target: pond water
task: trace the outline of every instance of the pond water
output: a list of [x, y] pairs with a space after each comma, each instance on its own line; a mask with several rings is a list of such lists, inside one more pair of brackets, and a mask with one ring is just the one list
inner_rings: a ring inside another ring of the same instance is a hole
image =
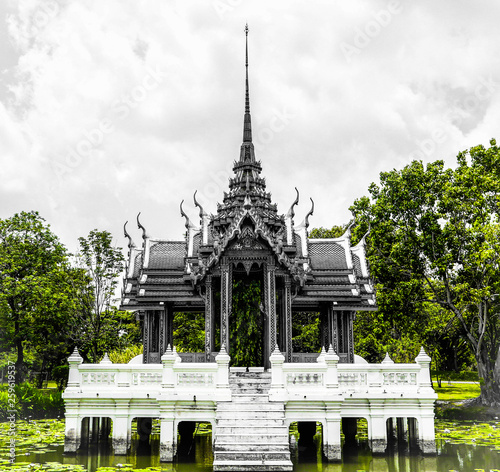
[[[213, 457], [210, 432], [196, 434], [193, 444], [189, 443], [185, 449], [186, 455], [173, 464], [159, 462], [159, 430], [155, 427], [150, 442], [140, 443], [136, 432], [133, 436], [132, 446], [126, 456], [114, 456], [110, 442], [101, 442], [75, 454], [63, 454], [64, 430], [64, 420], [38, 420], [34, 421], [20, 421], [16, 423], [16, 455], [14, 464], [9, 464], [9, 423], [0, 423], [0, 471], [36, 472], [41, 471], [62, 471], [113, 472], [117, 471], [212, 472]], [[385, 455], [371, 455], [365, 431], [361, 433], [356, 445], [350, 448], [344, 447], [342, 463], [323, 463], [320, 446], [320, 434], [315, 435], [316, 445], [307, 450], [295, 450], [292, 454], [295, 472], [446, 472], [454, 471], [467, 472], [500, 472], [500, 422], [452, 422], [436, 421], [436, 430], [438, 437], [436, 455], [424, 456], [408, 447], [400, 449], [394, 447]]]
[[[441, 440], [437, 440], [437, 453], [434, 457], [415, 454], [408, 450], [395, 450], [383, 455], [372, 455], [366, 442], [361, 441], [356, 447], [344, 448], [342, 463], [330, 463], [322, 462], [318, 451], [311, 451], [307, 454], [296, 452], [293, 456], [295, 472], [366, 472], [370, 471], [385, 472], [443, 472], [458, 471], [462, 472], [495, 471], [500, 472], [500, 452], [485, 446], [477, 446], [465, 444], [451, 444]], [[152, 437], [151, 444], [141, 445], [135, 440], [127, 456], [114, 456], [110, 445], [106, 444], [74, 454], [63, 454], [63, 446], [51, 446], [43, 453], [34, 452], [17, 458], [14, 466], [0, 465], [0, 470], [17, 470], [21, 471], [46, 470], [86, 470], [90, 472], [106, 472], [116, 470], [153, 470], [167, 472], [212, 472], [211, 436], [197, 437], [190, 455], [173, 464], [160, 463], [158, 454], [159, 448], [159, 438]], [[33, 467], [33, 464], [46, 464], [39, 467]]]

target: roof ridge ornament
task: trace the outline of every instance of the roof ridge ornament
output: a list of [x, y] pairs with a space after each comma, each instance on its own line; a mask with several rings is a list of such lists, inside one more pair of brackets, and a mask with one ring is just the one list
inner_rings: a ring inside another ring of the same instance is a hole
[[304, 219], [304, 223], [306, 230], [309, 226], [309, 217], [313, 215], [315, 205], [313, 200], [311, 196], [310, 198], [312, 205], [311, 209], [307, 214]]
[[186, 229], [193, 229], [197, 227], [192, 223], [190, 219], [187, 215], [183, 210], [183, 206], [184, 200], [182, 200], [180, 204], [180, 210], [181, 216], [185, 218], [186, 222], [185, 225]]
[[295, 215], [294, 208], [299, 202], [299, 192], [296, 186], [295, 188], [296, 194], [296, 198], [292, 204], [286, 216], [292, 219], [293, 219]]
[[196, 198], [197, 190], [194, 193], [193, 197], [195, 206], [199, 208], [200, 210], [199, 215], [200, 219], [208, 215], [203, 208]]
[[137, 224], [139, 229], [142, 229], [143, 234], [142, 236], [143, 240], [145, 240], [149, 237], [144, 226], [141, 223], [139, 219], [141, 212], [139, 212], [136, 219], [137, 219]]
[[136, 248], [136, 244], [134, 242], [132, 238], [127, 231], [126, 228], [128, 221], [126, 221], [123, 228], [124, 232], [124, 236], [129, 240], [128, 246], [129, 250], [135, 248]]
[[349, 223], [347, 227], [341, 237], [343, 239], [349, 239], [351, 235], [351, 229], [354, 225], [356, 223], [356, 219], [354, 217]]

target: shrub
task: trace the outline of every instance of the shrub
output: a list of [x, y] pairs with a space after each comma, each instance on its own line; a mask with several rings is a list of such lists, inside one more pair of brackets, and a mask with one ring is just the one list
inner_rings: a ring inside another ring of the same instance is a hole
[[[62, 415], [64, 411], [64, 403], [62, 397], [62, 392], [58, 390], [50, 390], [38, 389], [31, 384], [26, 383], [15, 386], [16, 402], [15, 409], [17, 418], [26, 418], [30, 417], [38, 419], [41, 418], [55, 418]], [[4, 421], [7, 420], [10, 408], [8, 402], [8, 391], [6, 386], [3, 386], [0, 391], [0, 420]]]
[[124, 349], [118, 350], [114, 350], [109, 353], [110, 360], [114, 363], [128, 363], [132, 359], [138, 355], [143, 353], [143, 345], [133, 345]]

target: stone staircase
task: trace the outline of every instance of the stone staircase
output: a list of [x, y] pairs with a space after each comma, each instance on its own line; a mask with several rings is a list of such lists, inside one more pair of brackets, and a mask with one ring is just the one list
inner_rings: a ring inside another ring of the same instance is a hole
[[214, 446], [214, 461], [213, 468], [214, 472], [229, 471], [292, 471], [293, 467], [290, 457], [288, 428], [285, 423], [284, 403], [278, 402], [270, 402], [268, 393], [271, 382], [271, 374], [267, 372], [231, 372], [229, 382], [232, 395], [232, 402], [219, 402], [217, 406], [216, 418], [217, 424]]

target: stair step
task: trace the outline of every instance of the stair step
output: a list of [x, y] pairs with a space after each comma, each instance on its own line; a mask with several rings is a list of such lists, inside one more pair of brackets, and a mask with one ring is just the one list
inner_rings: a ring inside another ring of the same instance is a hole
[[229, 415], [224, 418], [216, 418], [218, 428], [223, 427], [257, 428], [281, 426], [285, 426], [284, 417], [276, 418], [269, 418], [265, 417], [259, 418], [250, 418], [245, 417], [239, 418], [235, 418]]
[[266, 394], [260, 394], [254, 393], [256, 394], [251, 394], [247, 395], [243, 394], [232, 394], [232, 399], [233, 403], [268, 403], [269, 401], [269, 396]]
[[250, 374], [242, 375], [230, 374], [229, 379], [230, 382], [235, 381], [244, 383], [251, 382], [259, 382], [270, 383], [271, 381], [271, 375], [265, 376], [267, 377], [257, 376], [259, 374]]
[[290, 460], [282, 461], [268, 461], [264, 460], [258, 461], [247, 461], [243, 462], [239, 460], [221, 461], [214, 460], [213, 467], [214, 472], [232, 472], [240, 470], [259, 472], [287, 472], [293, 470], [293, 466]]
[[277, 452], [281, 453], [285, 452], [289, 452], [289, 443], [261, 444], [250, 443], [232, 444], [228, 444], [215, 442], [214, 446], [214, 453], [223, 452], [235, 451], [243, 453], [248, 452], [263, 452], [261, 453]]
[[284, 412], [284, 407], [282, 403], [265, 402], [253, 403], [250, 402], [246, 403], [237, 403], [239, 404], [224, 402], [225, 403], [220, 402], [217, 407], [217, 411], [225, 411], [240, 412], [244, 411], [255, 412]]
[[275, 443], [288, 443], [288, 434], [286, 437], [282, 435], [277, 435], [270, 433], [265, 432], [253, 434], [246, 433], [238, 434], [222, 434], [217, 431], [217, 438], [220, 442], [225, 444], [238, 443], [260, 444]]
[[279, 425], [269, 426], [271, 425], [252, 427], [243, 425], [239, 426], [229, 425], [227, 426], [219, 424], [218, 427], [218, 434], [232, 434], [240, 436], [243, 436], [247, 434], [253, 434], [254, 430], [257, 436], [260, 433], [273, 434], [277, 434], [288, 435], [289, 428], [283, 425]]
[[281, 461], [289, 459], [290, 455], [289, 451], [278, 452], [270, 451], [262, 452], [264, 451], [217, 451], [214, 455], [215, 460], [222, 460], [226, 461], [233, 460], [241, 460], [242, 462], [251, 461], [260, 461], [264, 460]]

